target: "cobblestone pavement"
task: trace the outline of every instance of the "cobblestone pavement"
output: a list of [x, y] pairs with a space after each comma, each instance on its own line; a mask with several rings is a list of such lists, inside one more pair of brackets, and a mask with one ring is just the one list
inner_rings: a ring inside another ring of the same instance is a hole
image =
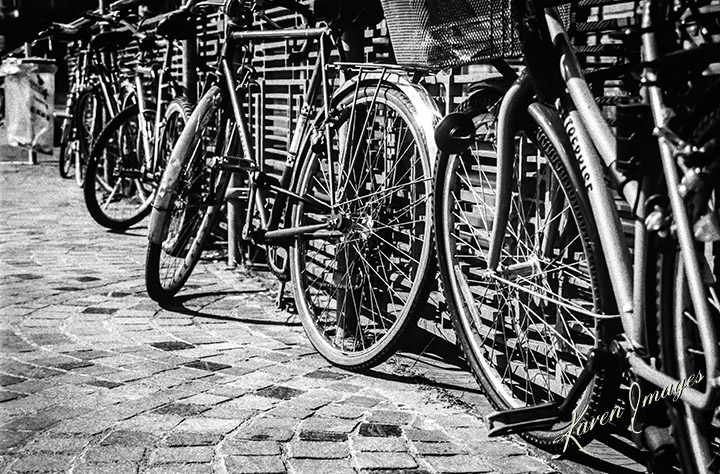
[[[514, 438], [488, 438], [480, 415], [491, 410], [467, 372], [454, 364], [452, 350], [441, 356], [407, 351], [365, 375], [334, 369], [312, 350], [295, 315], [276, 310], [270, 302], [270, 279], [231, 271], [219, 262], [202, 262], [176, 305], [163, 309], [145, 296], [143, 278], [145, 227], [138, 227], [120, 236], [100, 229], [86, 213], [78, 187], [58, 177], [55, 163], [45, 162], [37, 166], [2, 164], [0, 177], [0, 472], [148, 473], [330, 473], [501, 473], [599, 472], [585, 464], [551, 458]], [[635, 472], [638, 466], [612, 449], [600, 448], [606, 472]]]

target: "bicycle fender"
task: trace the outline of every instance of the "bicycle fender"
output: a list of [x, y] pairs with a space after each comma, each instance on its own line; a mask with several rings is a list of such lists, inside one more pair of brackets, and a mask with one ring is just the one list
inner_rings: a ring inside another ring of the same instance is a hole
[[186, 161], [188, 153], [192, 153], [193, 143], [200, 132], [207, 124], [210, 117], [205, 111], [217, 107], [221, 100], [221, 93], [219, 87], [212, 87], [203, 97], [195, 108], [173, 149], [168, 165], [165, 169], [153, 203], [153, 208], [148, 228], [148, 240], [153, 243], [161, 244], [167, 236], [169, 224], [167, 217], [172, 203], [175, 188], [180, 180], [180, 176]]
[[333, 97], [340, 97], [356, 88], [358, 82], [363, 83], [376, 84], [379, 80], [391, 87], [403, 93], [409, 100], [415, 112], [415, 116], [423, 131], [425, 142], [429, 152], [430, 164], [433, 168], [436, 160], [438, 150], [434, 138], [434, 126], [442, 119], [443, 114], [434, 99], [424, 87], [412, 83], [406, 75], [390, 71], [383, 72], [364, 72], [354, 77], [341, 86]]

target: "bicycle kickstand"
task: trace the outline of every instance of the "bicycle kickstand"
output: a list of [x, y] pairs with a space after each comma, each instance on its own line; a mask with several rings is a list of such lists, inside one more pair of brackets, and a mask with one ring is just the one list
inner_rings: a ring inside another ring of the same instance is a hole
[[282, 280], [281, 279], [279, 288], [274, 300], [276, 308], [279, 309], [284, 309], [284, 293], [286, 285], [286, 281]]

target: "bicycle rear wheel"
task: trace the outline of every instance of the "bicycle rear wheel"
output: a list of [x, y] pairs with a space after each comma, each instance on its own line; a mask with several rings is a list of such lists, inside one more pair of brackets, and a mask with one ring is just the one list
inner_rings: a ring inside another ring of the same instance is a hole
[[[488, 85], [459, 107], [458, 111], [468, 114], [475, 124], [477, 138], [469, 150], [457, 155], [442, 154], [437, 162], [435, 196], [435, 223], [438, 258], [444, 293], [455, 330], [472, 371], [493, 405], [501, 410], [550, 402], [566, 396], [584, 366], [589, 350], [610, 340], [612, 325], [588, 314], [612, 308], [610, 298], [604, 299], [596, 269], [596, 253], [599, 246], [590, 215], [580, 201], [577, 189], [552, 143], [540, 128], [530, 136], [517, 131], [509, 219], [502, 243], [499, 269], [489, 269], [487, 260], [496, 204], [497, 157], [495, 146], [496, 114], [503, 91]], [[601, 371], [586, 390], [574, 411], [579, 418], [587, 419], [613, 405], [615, 384]], [[523, 433], [524, 438], [548, 451], [563, 452], [565, 445], [561, 438], [572, 426], [568, 420], [540, 430]], [[590, 431], [573, 437], [583, 444], [594, 434]]]
[[[702, 343], [701, 330], [716, 347], [720, 344], [720, 288], [720, 242], [698, 242], [697, 246], [705, 271], [706, 291], [710, 311], [714, 314], [716, 323], [713, 328], [701, 328], [695, 315], [688, 288], [686, 274], [681, 255], [676, 247], [656, 253], [656, 287], [658, 319], [658, 337], [663, 370], [670, 375], [682, 380], [699, 373], [703, 374], [703, 380], [693, 387], [701, 391], [706, 390], [708, 379], [705, 358], [707, 347]], [[703, 412], [683, 403], [668, 406], [679, 459], [684, 473], [720, 473], [720, 408]], [[691, 143], [709, 150], [720, 135], [720, 108], [714, 108], [697, 120], [689, 120], [682, 136], [687, 136]], [[720, 207], [720, 188], [715, 182], [707, 209], [716, 215]], [[720, 160], [720, 153], [715, 145], [715, 154], [711, 160]]]
[[317, 350], [330, 362], [347, 369], [358, 370], [379, 364], [391, 355], [406, 328], [417, 321], [420, 306], [426, 303], [430, 279], [433, 275], [430, 195], [431, 191], [431, 168], [426, 138], [415, 118], [415, 110], [401, 91], [374, 84], [358, 88], [357, 97], [351, 92], [338, 99], [330, 115], [330, 124], [323, 124], [317, 131], [319, 137], [328, 125], [331, 131], [331, 162], [324, 141], [308, 144], [304, 150], [297, 194], [315, 199], [319, 205], [300, 203], [292, 210], [292, 227], [298, 227], [334, 221], [333, 229], [300, 236], [290, 250], [290, 264], [297, 308], [306, 333]]
[[163, 175], [151, 217], [145, 270], [146, 286], [149, 296], [156, 301], [164, 301], [173, 297], [184, 285], [200, 258], [203, 248], [211, 233], [222, 204], [229, 179], [229, 173], [214, 171], [209, 162], [212, 157], [222, 155], [226, 144], [224, 129], [220, 127], [217, 118], [221, 110], [221, 90], [217, 87], [212, 87], [198, 104], [179, 138]]

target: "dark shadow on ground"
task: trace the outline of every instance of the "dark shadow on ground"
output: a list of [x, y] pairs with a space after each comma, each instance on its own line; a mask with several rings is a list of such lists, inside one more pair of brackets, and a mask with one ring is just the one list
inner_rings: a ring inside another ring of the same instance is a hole
[[163, 309], [188, 316], [205, 318], [223, 321], [233, 321], [256, 325], [283, 326], [300, 326], [300, 323], [286, 320], [281, 322], [275, 318], [245, 318], [236, 316], [232, 317], [211, 313], [203, 309], [195, 309], [188, 306], [194, 301], [206, 298], [221, 299], [228, 296], [239, 295], [256, 294], [265, 293], [266, 289], [260, 290], [236, 290], [193, 293], [180, 296], [166, 302], [160, 303], [160, 305]]

